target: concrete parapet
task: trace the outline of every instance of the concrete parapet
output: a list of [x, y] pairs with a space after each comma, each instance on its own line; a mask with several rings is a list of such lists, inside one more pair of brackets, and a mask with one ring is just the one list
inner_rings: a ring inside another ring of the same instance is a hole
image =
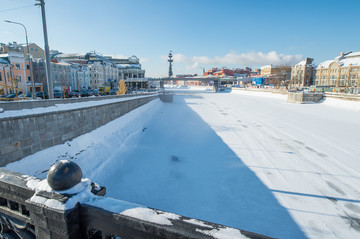
[[339, 93], [332, 93], [326, 92], [325, 95], [327, 98], [333, 98], [342, 100], [351, 101], [360, 102], [360, 95], [347, 94]]
[[323, 93], [307, 92], [288, 92], [287, 102], [304, 104], [305, 103], [314, 103], [318, 102], [323, 99], [324, 95]]
[[160, 94], [159, 97], [162, 102], [167, 103], [172, 103], [173, 101], [173, 93], [171, 92], [165, 92], [167, 93]]
[[111, 95], [96, 97], [80, 97], [64, 99], [58, 99], [36, 100], [24, 100], [5, 102], [0, 102], [0, 106], [4, 111], [9, 110], [14, 110], [29, 109], [43, 107], [47, 107], [54, 106], [57, 104], [78, 103], [82, 102], [95, 101], [107, 100], [111, 99], [124, 98], [128, 98], [140, 96], [145, 95], [151, 95], [151, 93], [142, 93], [144, 94], [124, 95]]

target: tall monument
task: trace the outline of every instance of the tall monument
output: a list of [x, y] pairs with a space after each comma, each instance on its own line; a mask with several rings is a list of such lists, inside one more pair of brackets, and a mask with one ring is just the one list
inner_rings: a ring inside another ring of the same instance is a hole
[[170, 49], [170, 52], [168, 56], [170, 58], [168, 59], [169, 65], [169, 78], [173, 76], [172, 66], [173, 58], [172, 60], [173, 54], [172, 56], [172, 52]]

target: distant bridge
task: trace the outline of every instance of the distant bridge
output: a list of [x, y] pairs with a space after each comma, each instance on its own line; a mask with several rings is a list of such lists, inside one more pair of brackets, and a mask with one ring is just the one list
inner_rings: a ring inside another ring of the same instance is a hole
[[221, 87], [222, 83], [227, 82], [235, 82], [239, 81], [235, 78], [227, 78], [209, 77], [190, 78], [172, 78], [166, 77], [168, 78], [152, 78], [148, 80], [151, 81], [158, 81], [163, 82], [170, 81], [174, 82], [175, 81], [199, 81], [206, 82], [213, 81], [213, 91], [217, 92]]

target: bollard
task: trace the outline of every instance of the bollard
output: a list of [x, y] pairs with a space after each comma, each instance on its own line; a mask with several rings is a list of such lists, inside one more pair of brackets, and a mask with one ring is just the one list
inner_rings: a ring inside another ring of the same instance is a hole
[[47, 177], [47, 181], [50, 187], [56, 191], [62, 191], [67, 190], [71, 188], [77, 184], [81, 182], [82, 174], [81, 168], [75, 163], [68, 160], [62, 160], [51, 166], [51, 167], [48, 172]]
[[[30, 212], [32, 224], [35, 226], [35, 230], [36, 238], [40, 238], [49, 239], [53, 238], [66, 239], [81, 238], [82, 234], [81, 227], [80, 228], [79, 206], [77, 205], [73, 208], [62, 210], [64, 209], [54, 208], [46, 204], [46, 201], [50, 201], [57, 202], [57, 205], [65, 204], [74, 195], [70, 194], [61, 194], [56, 192], [38, 191], [31, 199], [26, 201], [26, 206]], [[47, 182], [52, 189], [56, 191], [63, 191], [71, 188], [81, 182], [82, 174], [81, 168], [76, 163], [66, 160], [61, 160], [55, 164], [49, 169], [47, 177]], [[36, 196], [37, 200], [33, 199]]]

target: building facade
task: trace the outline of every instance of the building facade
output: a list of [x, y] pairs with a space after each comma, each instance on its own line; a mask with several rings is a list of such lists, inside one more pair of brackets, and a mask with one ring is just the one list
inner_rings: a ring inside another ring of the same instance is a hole
[[270, 85], [279, 88], [283, 87], [287, 88], [291, 78], [291, 66], [281, 65], [278, 66], [274, 65], [266, 65], [261, 67], [260, 72], [260, 77], [264, 79], [264, 84], [266, 85]]
[[349, 52], [347, 53], [342, 53], [333, 60], [324, 61], [317, 66], [315, 70], [315, 77], [314, 82], [316, 86], [323, 86], [336, 87], [341, 89], [348, 88], [358, 88], [360, 85], [360, 81], [359, 77], [360, 73], [360, 52]]
[[[5, 43], [0, 43], [0, 54], [2, 54], [10, 52], [19, 52], [23, 53], [24, 57], [27, 58], [28, 56], [27, 51], [27, 47], [26, 43], [23, 43], [19, 44], [16, 42], [11, 42], [13, 43], [3, 44]], [[29, 43], [29, 53], [31, 58], [39, 58], [44, 59], [45, 57], [45, 51], [35, 43]]]
[[312, 79], [313, 71], [314, 67], [312, 63], [314, 59], [312, 58], [306, 58], [297, 64], [293, 66], [292, 65], [291, 71], [290, 88], [298, 88], [307, 87], [311, 85], [312, 83]]
[[2, 92], [7, 93], [13, 93], [16, 91], [21, 91], [25, 93], [29, 92], [31, 88], [31, 84], [30, 67], [29, 63], [21, 52], [7, 52], [9, 53], [0, 54], [2, 72], [1, 76], [0, 89], [3, 89]]
[[213, 68], [209, 70], [208, 71], [203, 73], [204, 76], [212, 76], [221, 78], [232, 77], [234, 76], [234, 71], [230, 69], [224, 68]]
[[[124, 79], [127, 83], [136, 84], [137, 81], [142, 87], [147, 80], [145, 77], [145, 70], [141, 69], [141, 65], [138, 58], [135, 55], [126, 59], [114, 58], [110, 56], [103, 56], [95, 52], [91, 52], [84, 54], [63, 54], [58, 52], [54, 52], [53, 57], [53, 61], [61, 62], [65, 62], [78, 66], [73, 68], [73, 71], [78, 70], [78, 74], [72, 73], [72, 79], [73, 83], [79, 85], [74, 77], [78, 77], [82, 89], [83, 88], [97, 89], [100, 87], [109, 87], [110, 89], [117, 88], [120, 80]], [[75, 84], [74, 90], [78, 88]]]

